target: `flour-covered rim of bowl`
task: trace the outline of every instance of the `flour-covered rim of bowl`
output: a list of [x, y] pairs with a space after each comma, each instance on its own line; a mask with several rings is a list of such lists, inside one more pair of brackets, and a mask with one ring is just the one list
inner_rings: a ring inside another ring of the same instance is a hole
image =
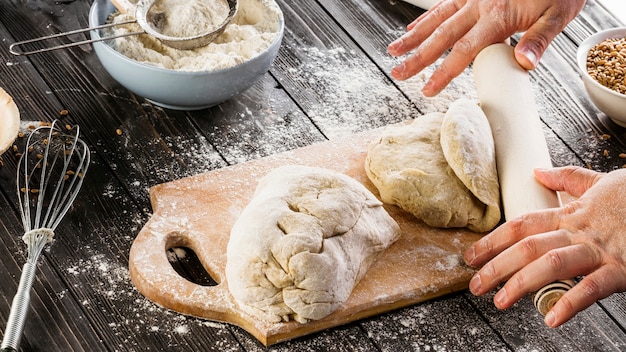
[[585, 39], [579, 46], [577, 50], [577, 65], [582, 72], [580, 73], [585, 76], [592, 85], [597, 88], [616, 97], [624, 98], [626, 95], [618, 92], [603, 85], [594, 79], [589, 73], [587, 69], [587, 56], [592, 47], [607, 39], [626, 37], [626, 27], [618, 27], [597, 32]]
[[[264, 49], [255, 55], [248, 58], [244, 61], [233, 66], [208, 70], [185, 70], [165, 68], [148, 62], [136, 60], [125, 55], [108, 44], [106, 40], [94, 42], [92, 45], [99, 46], [119, 59], [130, 64], [139, 66], [143, 69], [152, 70], [156, 72], [170, 73], [186, 76], [197, 76], [198, 74], [219, 73], [226, 72], [252, 64], [260, 58], [276, 48], [282, 41], [285, 25], [283, 12], [278, 5], [275, 0], [258, 0], [262, 2], [271, 2], [275, 7], [278, 14], [277, 23], [277, 29], [273, 41]], [[90, 28], [96, 26], [103, 24], [99, 20], [99, 14], [98, 7], [110, 2], [107, 0], [95, 0], [91, 6], [88, 19]], [[104, 39], [99, 30], [92, 30], [90, 33], [93, 39]], [[107, 18], [117, 10], [113, 6], [111, 10], [107, 15]]]

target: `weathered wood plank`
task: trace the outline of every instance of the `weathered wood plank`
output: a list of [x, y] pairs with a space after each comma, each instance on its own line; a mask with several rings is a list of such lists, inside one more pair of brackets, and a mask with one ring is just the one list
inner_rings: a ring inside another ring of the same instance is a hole
[[[414, 107], [370, 59], [359, 46], [355, 44], [345, 31], [313, 0], [292, 2], [278, 1], [284, 13], [287, 29], [281, 54], [275, 62], [275, 69], [271, 71], [283, 88], [327, 138], [336, 138], [368, 129], [412, 118], [418, 112]], [[339, 12], [331, 12], [336, 17]]]
[[530, 298], [525, 298], [512, 307], [506, 310], [497, 310], [493, 304], [493, 294], [489, 294], [483, 297], [476, 297], [466, 292], [466, 297], [476, 308], [490, 325], [499, 327], [498, 333], [512, 350], [529, 350], [533, 349], [546, 350], [581, 351], [620, 351], [626, 349], [626, 337], [621, 326], [617, 324], [596, 305], [579, 314], [567, 323], [560, 327], [555, 329], [547, 327], [543, 322], [543, 318], [533, 305]]
[[[414, 117], [426, 111], [441, 110], [453, 98], [473, 95], [469, 72], [436, 100], [424, 99], [419, 92], [424, 76], [407, 83], [393, 82], [387, 73], [396, 61], [386, 56], [386, 44], [400, 34], [407, 22], [422, 11], [407, 4], [382, 1], [333, 1], [280, 2], [286, 15], [287, 31], [279, 56], [269, 74], [240, 96], [213, 108], [190, 113], [176, 112], [156, 107], [123, 89], [104, 72], [89, 46], [27, 58], [11, 58], [4, 47], [0, 48], [0, 77], [28, 119], [51, 119], [64, 107], [71, 112], [66, 121], [80, 124], [96, 158], [85, 189], [43, 262], [37, 284], [37, 307], [44, 307], [32, 320], [23, 350], [41, 350], [51, 346], [63, 350], [266, 350], [242, 330], [225, 325], [184, 317], [152, 305], [134, 290], [125, 272], [129, 245], [149, 215], [147, 188], [155, 184], [303, 146], [329, 138], [339, 138], [350, 133]], [[544, 331], [533, 325], [522, 343], [513, 336], [528, 328], [518, 320], [493, 329], [504, 316], [493, 309], [488, 298], [453, 296], [283, 344], [268, 350], [332, 350], [351, 351], [443, 346], [461, 350], [470, 345], [480, 349], [481, 338], [489, 336], [489, 346], [499, 349], [548, 347], [563, 339], [581, 331], [595, 338], [580, 342], [582, 347], [595, 349], [600, 327], [584, 328], [596, 324], [609, 324], [608, 337], [622, 347], [616, 326], [605, 322], [606, 316], [594, 308], [581, 322], [560, 330], [554, 340], [543, 341], [533, 335]], [[538, 95], [554, 160], [563, 163], [589, 164], [596, 169], [609, 170], [619, 165], [613, 154], [619, 150], [623, 136], [601, 117], [594, 118], [594, 109], [585, 98], [570, 59], [561, 57], [572, 50], [572, 41], [560, 37], [532, 79], [542, 92]], [[5, 38], [23, 39], [85, 26], [89, 1], [75, 1], [69, 4], [44, 1], [19, 0], [2, 4], [0, 34]], [[0, 225], [0, 240], [7, 241], [5, 257], [24, 254], [20, 241], [9, 236], [19, 225]], [[20, 270], [17, 256], [13, 262], [3, 263], [3, 273], [15, 286]], [[5, 194], [13, 176], [13, 161], [0, 168], [0, 184]], [[590, 25], [576, 21], [569, 36], [581, 39]], [[37, 341], [34, 331], [42, 331], [49, 316], [59, 321]], [[445, 319], [460, 309], [464, 318], [455, 323]], [[441, 312], [426, 318], [430, 326], [418, 326], [425, 312]], [[611, 161], [597, 161], [606, 149], [610, 151]], [[613, 134], [610, 141], [598, 139], [605, 131]], [[518, 311], [522, 318], [533, 315], [532, 309]], [[600, 25], [604, 15], [588, 15]], [[553, 88], [554, 80], [571, 83]], [[8, 302], [4, 302], [0, 314], [8, 312]], [[467, 323], [477, 322], [476, 329], [467, 329]], [[511, 331], [499, 338], [502, 329]], [[486, 309], [485, 317], [476, 312]], [[561, 72], [561, 65], [571, 68]], [[380, 82], [367, 87], [369, 81]]]
[[475, 309], [464, 298], [462, 292], [450, 296], [400, 310], [374, 319], [370, 319], [362, 323], [368, 334], [383, 351], [462, 351], [508, 351], [509, 347], [492, 327], [477, 314]]
[[235, 333], [239, 339], [243, 348], [247, 351], [254, 352], [266, 351], [277, 352], [304, 351], [318, 351], [359, 352], [380, 351], [379, 347], [371, 341], [361, 328], [356, 324], [351, 324], [339, 327], [324, 331], [311, 335], [267, 347], [263, 346], [256, 340], [252, 338], [242, 330]]
[[626, 334], [626, 293], [618, 293], [612, 295], [605, 299], [599, 302], [599, 305], [609, 313], [616, 321], [620, 326]]

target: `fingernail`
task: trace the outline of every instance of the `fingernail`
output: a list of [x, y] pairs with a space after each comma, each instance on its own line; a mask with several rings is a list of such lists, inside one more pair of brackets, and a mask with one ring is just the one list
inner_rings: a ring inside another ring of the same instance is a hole
[[423, 95], [427, 97], [432, 97], [436, 95], [439, 91], [435, 90], [434, 87], [434, 82], [433, 82], [429, 80], [425, 85], [422, 90]]
[[544, 321], [546, 325], [550, 327], [554, 327], [556, 319], [556, 315], [553, 311], [549, 311], [546, 315]]
[[401, 38], [399, 38], [397, 39], [388, 45], [387, 51], [391, 54], [393, 55], [402, 45], [403, 43], [403, 39]]
[[480, 277], [477, 273], [471, 280], [469, 284], [470, 291], [473, 293], [477, 293], [481, 291], [480, 290], [482, 285]]
[[503, 287], [494, 297], [494, 301], [498, 307], [503, 307], [506, 302], [508, 298], [507, 295], [506, 289]]
[[472, 267], [475, 259], [475, 251], [473, 246], [472, 246], [465, 252], [464, 259], [466, 264]]
[[393, 68], [391, 74], [396, 78], [400, 79], [404, 78], [404, 72], [406, 68], [405, 64], [403, 63]]
[[522, 53], [533, 66], [534, 68], [537, 64], [537, 56], [533, 52], [526, 50], [525, 49]]

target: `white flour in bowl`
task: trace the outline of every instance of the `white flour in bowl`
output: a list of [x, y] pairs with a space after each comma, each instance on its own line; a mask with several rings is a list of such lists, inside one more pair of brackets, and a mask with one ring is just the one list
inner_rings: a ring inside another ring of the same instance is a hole
[[[226, 26], [224, 33], [217, 37], [215, 41], [206, 46], [192, 50], [179, 50], [167, 46], [154, 37], [147, 35], [138, 35], [118, 38], [109, 43], [113, 48], [124, 55], [134, 60], [168, 69], [183, 71], [211, 71], [233, 67], [258, 55], [268, 48], [279, 35], [282, 18], [282, 12], [274, 0], [239, 0], [239, 9], [232, 22]], [[177, 36], [187, 36], [189, 31], [197, 33], [199, 24], [205, 28], [213, 28], [220, 24], [224, 17], [208, 13], [215, 10], [215, 6], [208, 6], [204, 3], [212, 0], [187, 0], [183, 2], [176, 0], [162, 0], [160, 6], [169, 7], [168, 2], [176, 5], [177, 10], [170, 13], [168, 20], [168, 35]], [[137, 24], [130, 24], [113, 27], [110, 34], [121, 34], [141, 30]], [[134, 19], [135, 8], [129, 8], [127, 14], [113, 13], [111, 21], [117, 23]], [[190, 16], [188, 11], [196, 11], [202, 7], [206, 13], [202, 16]]]
[[229, 8], [228, 3], [224, 0], [163, 0], [157, 2], [148, 14], [157, 14], [155, 24], [156, 29], [161, 33], [168, 36], [177, 37], [189, 37], [199, 35], [217, 29], [220, 24], [225, 20], [229, 12]]

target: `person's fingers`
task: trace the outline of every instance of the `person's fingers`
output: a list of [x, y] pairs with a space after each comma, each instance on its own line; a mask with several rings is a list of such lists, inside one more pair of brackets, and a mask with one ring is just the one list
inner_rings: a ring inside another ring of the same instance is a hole
[[412, 31], [414, 27], [426, 17], [427, 17], [428, 13], [429, 12], [424, 12], [424, 13], [417, 17], [417, 18], [407, 25], [406, 30], [407, 32]]
[[[387, 50], [390, 55], [395, 56], [400, 56], [405, 54], [416, 48], [420, 45], [459, 10], [452, 1], [444, 1], [434, 8], [421, 16], [410, 26], [410, 30], [399, 38], [389, 44]], [[466, 19], [461, 22], [467, 22]]]
[[498, 31], [490, 31], [486, 29], [491, 27], [487, 22], [482, 23], [478, 23], [469, 28], [467, 33], [459, 39], [455, 39], [453, 43], [452, 49], [440, 66], [436, 69], [423, 89], [422, 92], [425, 96], [430, 97], [437, 95], [444, 88], [455, 78], [464, 71], [483, 48], [493, 43], [504, 40], [498, 36]]
[[[524, 266], [522, 265], [520, 270], [510, 277], [504, 286], [498, 291], [494, 297], [494, 302], [497, 307], [501, 309], [505, 309], [510, 307], [516, 302], [527, 294], [538, 290], [542, 287], [557, 280], [574, 277], [587, 274], [596, 271], [601, 265], [601, 255], [591, 247], [585, 244], [577, 244], [554, 249], [546, 253], [538, 259]], [[489, 281], [487, 276], [482, 281], [494, 288], [498, 283]], [[500, 265], [503, 263], [498, 263], [495, 265]]]
[[471, 62], [474, 56], [469, 55], [461, 51], [453, 49], [447, 57], [443, 61], [439, 67], [437, 67], [425, 85], [422, 90], [423, 95], [427, 97], [433, 97], [443, 90], [454, 78], [461, 74], [464, 70]]
[[430, 9], [419, 16], [408, 25], [407, 26], [407, 31], [409, 31], [413, 29], [421, 20], [428, 16], [430, 12], [436, 11], [438, 7], [448, 0], [440, 0], [430, 8]]
[[514, 51], [516, 60], [525, 70], [534, 70], [549, 44], [558, 33], [555, 34], [544, 32], [544, 25], [541, 23], [536, 23], [521, 37], [520, 41], [516, 46]]
[[623, 291], [625, 283], [621, 272], [617, 273], [608, 266], [604, 266], [586, 276], [557, 301], [553, 308], [547, 313], [544, 322], [551, 327], [557, 327], [566, 322], [579, 312], [587, 308], [597, 301], [605, 298], [615, 292]]
[[[534, 277], [543, 278], [542, 269], [533, 267], [533, 263], [547, 253], [561, 247], [567, 247], [571, 245], [571, 240], [565, 231], [555, 231], [527, 237], [521, 240], [514, 245], [506, 249], [492, 260], [485, 264], [475, 275], [470, 284], [470, 289], [474, 294], [479, 295], [486, 293], [510, 278], [521, 286], [523, 286], [528, 283], [532, 285]], [[513, 285], [516, 290], [517, 286]]]
[[[527, 70], [531, 70], [535, 68], [548, 46], [553, 40], [562, 30], [569, 21], [578, 13], [577, 9], [572, 6], [566, 7], [556, 6], [547, 9], [545, 13], [533, 24], [528, 28], [522, 36], [515, 50], [515, 56], [519, 64]], [[582, 8], [582, 4], [578, 9]]]
[[583, 194], [603, 177], [605, 174], [596, 172], [588, 169], [574, 166], [563, 167], [550, 169], [535, 169], [534, 172], [535, 177], [538, 181], [551, 190], [560, 191], [564, 191], [575, 197], [579, 197]]
[[464, 259], [467, 265], [474, 267], [481, 266], [491, 259], [506, 249], [523, 239], [532, 235], [554, 231], [558, 229], [561, 221], [561, 208], [556, 208], [529, 213], [509, 221], [501, 225], [497, 228], [474, 243], [466, 251], [464, 255]]
[[[456, 13], [445, 22], [439, 26], [421, 43], [419, 48], [402, 63], [392, 69], [391, 73], [394, 78], [402, 80], [410, 77], [418, 73], [441, 57], [448, 49], [452, 47], [457, 40], [462, 37], [476, 24], [471, 20], [471, 16], [467, 16], [463, 10]], [[468, 62], [462, 66], [460, 72], [470, 63]]]
[[537, 22], [528, 29], [522, 36], [515, 49], [515, 55], [516, 59], [521, 66], [528, 70], [534, 69], [548, 46], [560, 31], [561, 26], [553, 23]]

